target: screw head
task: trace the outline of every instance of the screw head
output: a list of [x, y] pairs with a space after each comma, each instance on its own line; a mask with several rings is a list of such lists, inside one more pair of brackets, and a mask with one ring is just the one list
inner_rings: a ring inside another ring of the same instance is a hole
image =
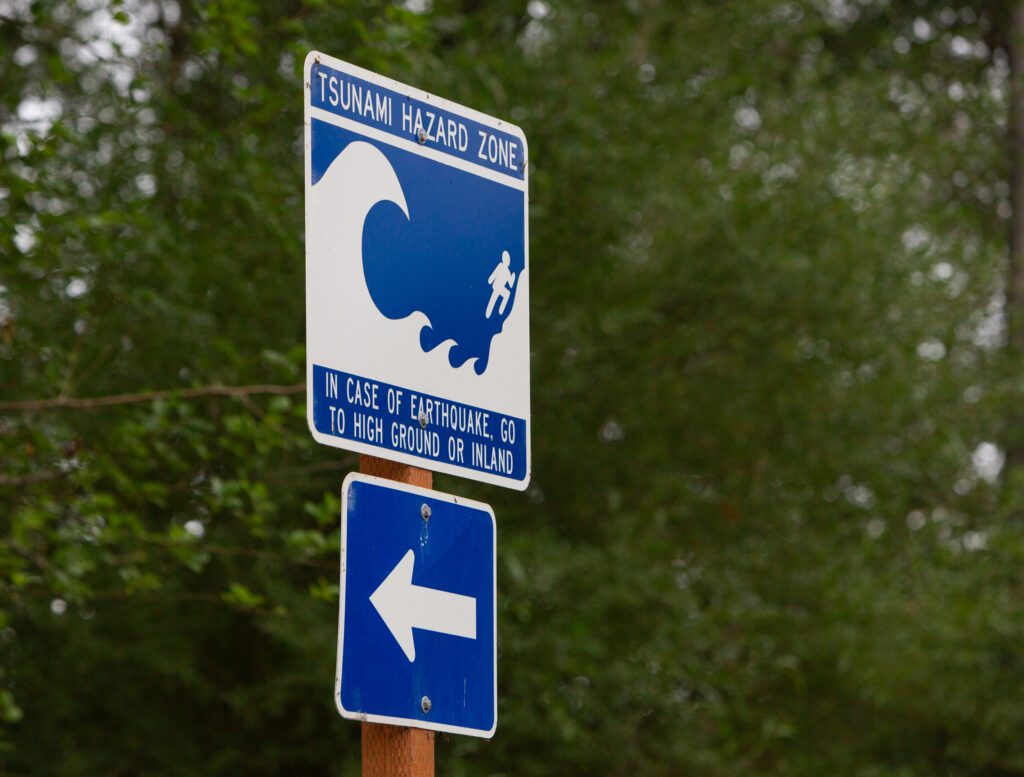
[[423, 696], [421, 700], [421, 708], [424, 713], [429, 713], [432, 707], [431, 701], [428, 696]]
[[417, 139], [420, 144], [425, 144], [427, 137], [426, 133], [423, 129], [419, 129], [417, 135]]
[[424, 503], [421, 507], [421, 516], [424, 521], [427, 521], [431, 517], [432, 511], [429, 505]]
[[421, 428], [426, 429], [428, 422], [428, 418], [426, 412], [421, 410], [419, 413], [418, 418]]

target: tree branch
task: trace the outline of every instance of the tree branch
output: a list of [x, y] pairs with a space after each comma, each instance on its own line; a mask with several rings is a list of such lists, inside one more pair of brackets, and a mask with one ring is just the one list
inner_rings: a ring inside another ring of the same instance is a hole
[[0, 487], [16, 487], [50, 481], [66, 477], [72, 472], [69, 470], [43, 470], [22, 476], [9, 475], [0, 473]]
[[55, 409], [92, 409], [117, 405], [154, 401], [162, 399], [175, 398], [190, 399], [206, 397], [247, 397], [258, 394], [290, 395], [305, 392], [306, 383], [292, 385], [208, 386], [177, 389], [168, 389], [85, 398], [63, 397], [44, 399], [33, 399], [6, 401], [0, 401], [0, 411], [28, 411], [32, 412]]
[[159, 537], [138, 537], [141, 541], [169, 549], [186, 548], [216, 555], [239, 556], [274, 561], [282, 563], [326, 568], [331, 569], [337, 566], [337, 559], [303, 558], [291, 556], [276, 552], [252, 548], [205, 543], [185, 543]]

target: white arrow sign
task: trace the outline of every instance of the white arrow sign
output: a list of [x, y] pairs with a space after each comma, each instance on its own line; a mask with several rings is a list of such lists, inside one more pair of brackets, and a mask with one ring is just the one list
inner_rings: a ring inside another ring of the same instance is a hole
[[409, 550], [371, 596], [370, 600], [410, 662], [415, 660], [414, 628], [472, 639], [476, 639], [476, 598], [414, 585], [412, 579], [415, 557], [414, 550]]

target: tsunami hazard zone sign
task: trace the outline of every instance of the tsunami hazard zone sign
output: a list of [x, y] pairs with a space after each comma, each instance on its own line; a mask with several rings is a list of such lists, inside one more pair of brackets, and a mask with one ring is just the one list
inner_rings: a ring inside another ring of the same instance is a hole
[[316, 52], [305, 63], [306, 264], [308, 424], [316, 441], [512, 488], [525, 489], [530, 479], [530, 385], [527, 144], [520, 128]]

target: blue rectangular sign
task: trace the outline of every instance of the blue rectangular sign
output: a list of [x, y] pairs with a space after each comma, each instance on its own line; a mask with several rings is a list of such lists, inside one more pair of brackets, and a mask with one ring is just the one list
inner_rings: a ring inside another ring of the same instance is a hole
[[495, 732], [497, 715], [496, 656], [496, 530], [494, 516], [489, 506], [426, 489], [353, 473], [343, 485], [338, 655], [335, 701], [340, 713], [347, 718], [491, 738]]

